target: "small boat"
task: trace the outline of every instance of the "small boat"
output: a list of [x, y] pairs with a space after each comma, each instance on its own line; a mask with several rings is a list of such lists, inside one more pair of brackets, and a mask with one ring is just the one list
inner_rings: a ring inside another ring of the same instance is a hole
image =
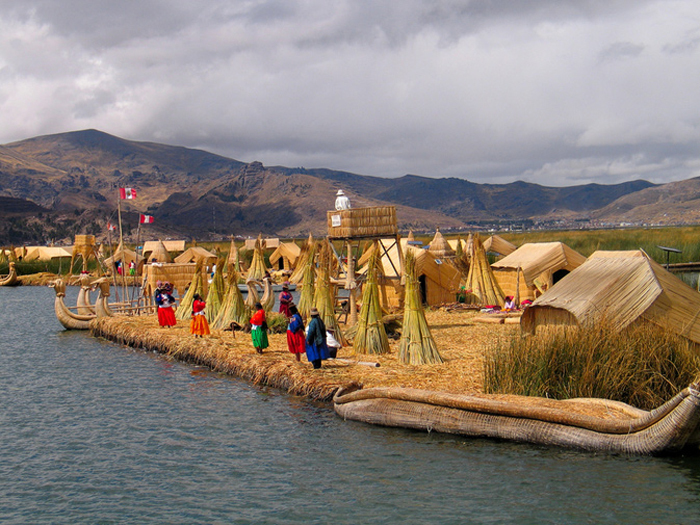
[[89, 329], [90, 322], [98, 316], [95, 314], [84, 314], [74, 313], [66, 306], [64, 301], [66, 288], [65, 282], [59, 278], [49, 285], [54, 289], [56, 295], [54, 305], [55, 314], [60, 323], [68, 330], [85, 330]]
[[0, 277], [0, 286], [17, 286], [21, 284], [21, 282], [17, 274], [15, 266], [15, 262], [9, 262], [9, 274], [3, 277]]
[[700, 442], [700, 384], [693, 384], [656, 409], [644, 411], [620, 402], [598, 399], [575, 399], [559, 401], [521, 396], [472, 396], [403, 388], [370, 388], [364, 390], [354, 384], [339, 389], [333, 400], [336, 413], [345, 419], [386, 426], [399, 427], [456, 434], [473, 437], [486, 437], [534, 444], [567, 447], [599, 452], [651, 455], [664, 454], [688, 448], [698, 449]]

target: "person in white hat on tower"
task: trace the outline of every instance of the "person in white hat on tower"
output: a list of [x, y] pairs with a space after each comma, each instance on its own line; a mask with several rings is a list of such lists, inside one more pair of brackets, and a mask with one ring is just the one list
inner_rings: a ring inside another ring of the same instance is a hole
[[335, 203], [335, 210], [343, 210], [350, 209], [351, 207], [349, 198], [344, 194], [343, 190], [337, 190], [337, 197]]

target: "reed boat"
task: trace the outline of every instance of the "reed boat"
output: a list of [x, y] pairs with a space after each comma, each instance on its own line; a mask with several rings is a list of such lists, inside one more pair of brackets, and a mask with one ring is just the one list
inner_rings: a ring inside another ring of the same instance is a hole
[[89, 322], [97, 317], [96, 313], [88, 314], [73, 313], [66, 305], [64, 301], [66, 288], [66, 283], [60, 278], [54, 281], [48, 286], [54, 288], [56, 296], [54, 303], [54, 308], [57, 319], [67, 330], [85, 330], [89, 329]]
[[339, 389], [333, 399], [336, 413], [345, 419], [386, 426], [407, 428], [477, 437], [493, 438], [542, 445], [558, 446], [600, 452], [651, 455], [665, 454], [698, 447], [700, 443], [700, 384], [692, 384], [661, 406], [650, 411], [641, 410], [620, 402], [600, 399], [575, 399], [559, 401], [521, 396], [472, 396], [437, 392], [406, 388], [374, 388], [364, 389], [354, 384]]
[[0, 286], [17, 286], [21, 284], [21, 282], [17, 274], [15, 266], [15, 262], [9, 262], [9, 271], [8, 275], [0, 278]]

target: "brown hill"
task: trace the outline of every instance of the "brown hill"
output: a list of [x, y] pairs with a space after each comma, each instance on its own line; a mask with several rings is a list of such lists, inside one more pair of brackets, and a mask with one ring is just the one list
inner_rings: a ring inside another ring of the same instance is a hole
[[265, 167], [259, 162], [245, 163], [203, 151], [154, 143], [130, 141], [95, 130], [87, 130], [38, 137], [0, 146], [0, 195], [30, 200], [49, 209], [65, 226], [56, 235], [70, 235], [88, 230], [99, 232], [117, 207], [119, 187], [135, 187], [139, 198], [124, 203], [125, 216], [134, 226], [138, 212], [154, 215], [155, 223], [147, 227], [151, 235], [190, 235], [200, 237], [236, 234], [253, 235], [259, 233], [286, 236], [326, 233], [326, 210], [332, 208], [337, 189], [342, 188], [349, 194], [354, 206], [395, 204], [401, 229], [432, 230], [466, 227], [475, 222], [512, 221], [541, 217], [581, 218], [606, 213], [613, 215], [619, 200], [661, 188], [642, 180], [616, 185], [588, 185], [565, 188], [555, 188], [522, 182], [500, 185], [475, 183], [458, 178], [437, 179], [408, 175], [394, 180], [323, 169]]

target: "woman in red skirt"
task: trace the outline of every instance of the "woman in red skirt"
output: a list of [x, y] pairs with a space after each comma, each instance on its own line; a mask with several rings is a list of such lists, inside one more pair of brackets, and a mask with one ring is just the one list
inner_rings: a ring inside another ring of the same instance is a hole
[[287, 331], [287, 338], [288, 348], [291, 353], [295, 355], [296, 360], [300, 361], [301, 354], [305, 352], [305, 329], [302, 317], [298, 312], [297, 307], [293, 304], [289, 306], [290, 319]]
[[169, 283], [160, 284], [156, 292], [155, 299], [157, 306], [158, 321], [160, 326], [169, 328], [176, 325], [176, 320], [173, 308], [175, 304], [175, 300], [172, 295], [173, 285]]

